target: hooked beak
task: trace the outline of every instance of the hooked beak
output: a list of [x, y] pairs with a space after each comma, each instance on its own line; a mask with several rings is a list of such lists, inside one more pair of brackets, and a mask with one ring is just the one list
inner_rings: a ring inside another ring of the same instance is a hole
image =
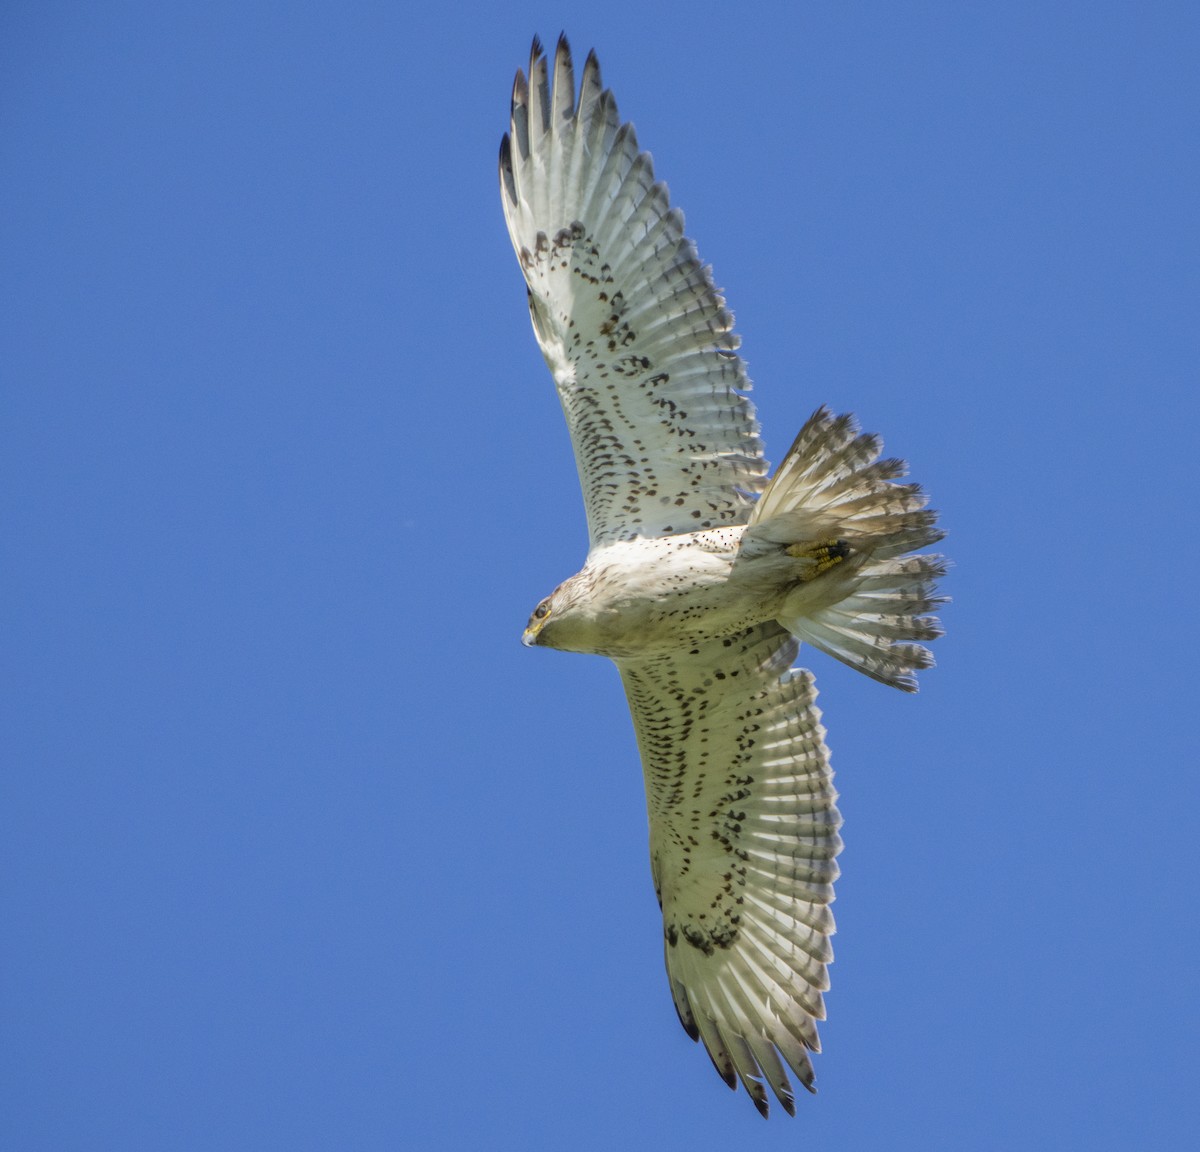
[[527, 647], [537, 646], [539, 643], [539, 636], [546, 622], [547, 617], [544, 616], [540, 618], [535, 615], [530, 620], [522, 636], [522, 643]]

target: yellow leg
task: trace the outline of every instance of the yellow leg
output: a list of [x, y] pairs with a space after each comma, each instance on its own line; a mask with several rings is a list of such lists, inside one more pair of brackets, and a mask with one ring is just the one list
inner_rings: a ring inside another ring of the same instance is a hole
[[833, 539], [813, 543], [800, 543], [789, 546], [786, 550], [787, 555], [800, 559], [811, 560], [814, 564], [814, 570], [802, 579], [811, 580], [841, 563], [850, 555], [850, 546], [846, 540]]

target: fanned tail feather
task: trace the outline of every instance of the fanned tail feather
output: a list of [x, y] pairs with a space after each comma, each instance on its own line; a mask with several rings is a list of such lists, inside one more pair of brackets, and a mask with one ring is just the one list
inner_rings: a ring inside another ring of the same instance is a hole
[[[823, 406], [807, 422], [754, 510], [750, 532], [768, 541], [838, 539], [850, 546], [847, 561], [805, 587], [778, 621], [797, 637], [878, 681], [909, 691], [917, 691], [916, 672], [934, 665], [925, 643], [943, 634], [938, 620], [929, 613], [946, 599], [936, 594], [936, 581], [946, 573], [946, 563], [940, 555], [912, 554], [942, 538], [935, 513], [925, 508], [926, 498], [917, 484], [896, 482], [907, 473], [902, 460], [880, 458], [882, 443], [878, 436], [859, 433], [852, 415], [834, 416]], [[825, 595], [815, 596], [811, 590], [825, 580]]]

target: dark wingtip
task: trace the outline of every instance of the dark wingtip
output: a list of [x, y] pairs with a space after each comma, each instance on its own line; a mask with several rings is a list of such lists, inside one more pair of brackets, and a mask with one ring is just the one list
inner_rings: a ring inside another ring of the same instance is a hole
[[717, 1059], [705, 1044], [705, 1050], [708, 1054], [713, 1065], [717, 1073], [730, 1089], [736, 1091], [738, 1079], [731, 1063], [726, 1056], [727, 1062], [725, 1068], [718, 1063]]
[[700, 1038], [699, 1030], [694, 1019], [690, 1014], [690, 1006], [685, 1004], [689, 1009], [689, 1016], [685, 1017], [683, 1010], [675, 996], [673, 994], [672, 999], [672, 1003], [676, 1011], [681, 1026], [692, 1041], [698, 1042]]
[[505, 132], [500, 143], [498, 162], [499, 174], [501, 186], [510, 203], [515, 205], [518, 199], [513, 171], [510, 136]]
[[528, 83], [524, 71], [519, 67], [515, 74], [513, 85], [512, 100], [512, 105], [515, 108], [526, 103], [528, 98]]
[[682, 1015], [679, 1015], [680, 1022], [684, 1030], [692, 1041], [698, 1042], [700, 1038], [699, 1030], [694, 1021], [688, 1021], [684, 1019]]

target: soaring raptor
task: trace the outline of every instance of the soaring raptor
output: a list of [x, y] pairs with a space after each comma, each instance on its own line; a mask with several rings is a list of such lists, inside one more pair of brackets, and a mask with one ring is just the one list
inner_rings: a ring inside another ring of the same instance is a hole
[[669, 986], [684, 1029], [703, 1044], [730, 1088], [740, 1079], [762, 1115], [768, 1115], [767, 1082], [789, 1114], [795, 1107], [785, 1063], [810, 1091], [829, 962], [840, 822], [812, 675], [792, 666], [802, 640], [885, 684], [915, 692], [917, 671], [933, 663], [923, 643], [939, 635], [934, 584], [945, 568], [940, 557], [918, 551], [940, 539], [934, 514], [898, 459], [882, 459], [880, 438], [859, 433], [851, 416], [815, 412], [770, 480], [731, 316], [652, 167], [589, 54], [577, 94], [570, 46], [560, 37], [552, 67], [535, 39], [527, 77], [518, 70], [498, 165], [504, 214], [526, 284], [534, 332], [555, 381], [575, 451], [591, 539], [585, 566], [538, 604], [524, 633], [524, 643], [613, 658], [624, 682], [645, 773], [653, 881], [661, 905]]

